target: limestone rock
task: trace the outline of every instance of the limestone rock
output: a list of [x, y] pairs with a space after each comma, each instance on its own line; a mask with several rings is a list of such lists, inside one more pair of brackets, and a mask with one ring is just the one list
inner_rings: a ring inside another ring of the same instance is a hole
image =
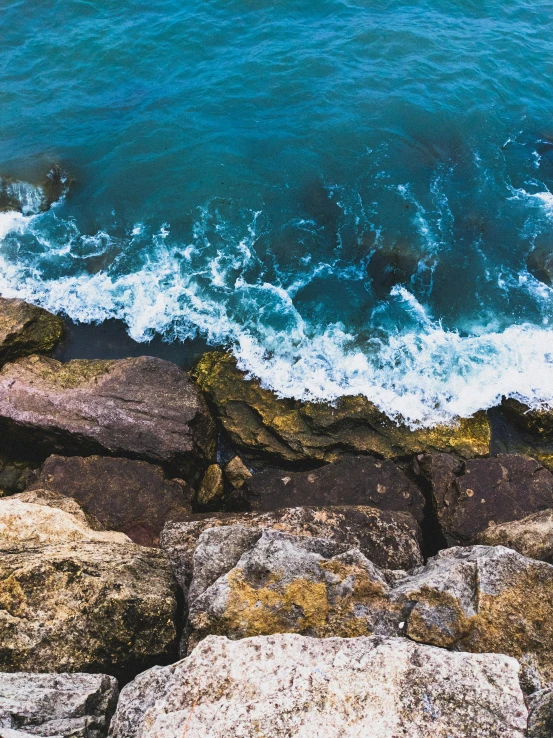
[[208, 467], [198, 490], [197, 499], [198, 505], [204, 507], [211, 506], [220, 502], [224, 494], [224, 483], [222, 469], [218, 464], [213, 464]]
[[64, 335], [64, 323], [61, 318], [45, 310], [18, 299], [9, 299], [0, 297], [0, 365], [20, 357], [38, 353], [48, 353], [54, 349]]
[[332, 462], [344, 454], [366, 453], [385, 458], [395, 458], [432, 450], [454, 452], [466, 458], [489, 454], [490, 430], [486, 414], [481, 412], [469, 420], [460, 420], [457, 425], [416, 431], [400, 426], [393, 422], [363, 396], [343, 397], [333, 406], [322, 403], [306, 403], [278, 397], [272, 392], [262, 388], [257, 380], [248, 378], [237, 367], [233, 357], [224, 352], [210, 352], [203, 356], [193, 373], [198, 383], [216, 409], [220, 422], [236, 446], [248, 457], [273, 463], [299, 467], [319, 462]]
[[239, 489], [243, 486], [244, 482], [251, 478], [252, 474], [248, 468], [240, 458], [239, 456], [235, 456], [225, 465], [224, 469], [225, 477], [229, 484], [235, 489]]
[[9, 738], [9, 734], [44, 736], [61, 736], [65, 738], [102, 738], [106, 735], [110, 720], [116, 706], [118, 692], [116, 679], [102, 674], [58, 674], [0, 673], [0, 734]]
[[539, 512], [516, 521], [490, 526], [476, 536], [476, 543], [491, 546], [501, 545], [515, 550], [527, 557], [553, 563], [553, 510], [549, 509]]
[[95, 361], [77, 360], [63, 364], [47, 357], [32, 356], [4, 366], [0, 374], [0, 442], [6, 452], [23, 449], [28, 457], [40, 460], [51, 454], [124, 456], [160, 464], [173, 473], [194, 481], [214, 455], [216, 440], [215, 426], [203, 399], [188, 375], [172, 363], [150, 357], [143, 357], [113, 361]]
[[[189, 520], [169, 522], [161, 534], [161, 544], [168, 554], [177, 580], [184, 591], [188, 590], [193, 571], [193, 561], [195, 550], [207, 563], [207, 569], [212, 581], [235, 565], [242, 554], [259, 539], [263, 530], [271, 529], [294, 535], [325, 538], [350, 547], [358, 547], [364, 555], [377, 565], [386, 568], [410, 569], [423, 563], [420, 546], [421, 533], [418, 525], [409, 513], [383, 511], [365, 506], [338, 506], [334, 507], [297, 507], [262, 513], [245, 513], [190, 516]], [[228, 535], [233, 541], [232, 548], [225, 544], [225, 533], [218, 533], [217, 528], [232, 528]], [[252, 531], [250, 538], [240, 532], [245, 528]], [[241, 537], [246, 543], [245, 547], [237, 547]], [[202, 538], [202, 548], [197, 547]]]
[[282, 632], [294, 632], [321, 637], [337, 636], [346, 637], [377, 634], [390, 636], [403, 635], [420, 642], [454, 650], [503, 653], [516, 657], [524, 665], [526, 681], [541, 686], [553, 680], [553, 566], [527, 558], [508, 548], [480, 546], [446, 549], [423, 566], [408, 572], [380, 570], [358, 550], [323, 539], [307, 539], [265, 530], [261, 537], [230, 569], [189, 602], [189, 625], [194, 631], [190, 643], [195, 643], [209, 633], [238, 638]]
[[66, 501], [74, 504], [64, 505], [62, 500], [42, 497], [38, 489], [36, 493], [24, 493], [0, 499], [0, 550], [13, 547], [24, 546], [50, 545], [66, 542], [91, 541], [110, 543], [130, 543], [130, 539], [122, 533], [111, 531], [100, 531], [92, 529], [83, 512], [74, 501]]
[[416, 462], [421, 473], [425, 474], [432, 485], [432, 492], [439, 521], [443, 531], [450, 541], [464, 543], [473, 541], [476, 535], [490, 526], [516, 520], [538, 511], [553, 507], [553, 475], [535, 460], [519, 455], [500, 455], [494, 458], [459, 461], [448, 455], [437, 454], [418, 458]]
[[527, 714], [518, 680], [518, 663], [504, 655], [452, 653], [399, 639], [385, 638], [328, 639], [322, 640], [286, 634], [235, 641], [214, 637], [206, 639], [187, 658], [169, 667], [152, 669], [124, 687], [110, 730], [111, 738], [207, 738], [227, 738], [234, 735], [243, 738], [337, 738], [397, 738], [524, 738]]
[[104, 529], [117, 530], [126, 533], [133, 541], [142, 545], [159, 545], [159, 533], [168, 519], [185, 517], [192, 512], [191, 502], [194, 492], [187, 483], [179, 479], [167, 480], [161, 467], [142, 461], [98, 456], [82, 457], [64, 457], [53, 455], [47, 459], [41, 469], [37, 480], [29, 489], [40, 488], [50, 490], [76, 500], [86, 513], [98, 520]]
[[277, 508], [310, 505], [368, 505], [384, 510], [410, 512], [419, 523], [423, 519], [424, 497], [420, 491], [392, 461], [376, 459], [368, 456], [346, 457], [340, 461], [310, 471], [298, 472], [285, 472], [277, 470], [269, 470], [252, 476], [243, 486], [242, 493], [254, 510], [263, 511], [273, 510]]
[[553, 689], [548, 689], [540, 690], [529, 697], [528, 738], [551, 738], [553, 735]]

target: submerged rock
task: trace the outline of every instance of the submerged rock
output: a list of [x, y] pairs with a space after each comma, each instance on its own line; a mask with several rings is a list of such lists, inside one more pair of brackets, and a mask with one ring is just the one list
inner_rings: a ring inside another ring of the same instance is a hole
[[274, 530], [298, 536], [326, 538], [349, 547], [357, 547], [372, 561], [381, 567], [409, 569], [422, 563], [420, 547], [420, 528], [409, 513], [383, 511], [364, 506], [338, 506], [334, 507], [297, 507], [262, 513], [219, 514], [215, 516], [195, 515], [187, 521], [168, 522], [162, 533], [161, 542], [169, 557], [178, 582], [186, 593], [193, 574], [195, 553], [197, 565], [201, 561], [202, 575], [196, 565], [196, 583], [207, 575], [210, 579], [210, 584], [236, 564], [241, 556], [260, 538], [263, 530]]
[[0, 673], [0, 733], [8, 738], [7, 731], [13, 732], [13, 737], [30, 734], [35, 736], [73, 738], [105, 738], [116, 705], [118, 692], [116, 679], [103, 674], [58, 674]]
[[393, 638], [316, 639], [287, 634], [236, 641], [213, 637], [205, 640], [185, 659], [169, 667], [150, 669], [124, 688], [110, 730], [111, 738], [201, 738], [258, 737], [283, 738], [337, 738], [395, 738], [400, 735], [412, 738], [524, 738], [527, 714], [518, 680], [518, 665], [515, 660], [502, 655], [453, 653]]
[[279, 470], [270, 470], [254, 475], [243, 484], [242, 493], [253, 509], [266, 512], [275, 508], [310, 505], [369, 505], [380, 509], [409, 512], [418, 522], [422, 520], [425, 501], [421, 492], [392, 461], [376, 459], [368, 456], [346, 457], [342, 460], [310, 471], [298, 472], [286, 472]]
[[183, 475], [187, 481], [196, 480], [200, 472], [214, 458], [216, 442], [216, 430], [203, 398], [187, 374], [172, 363], [150, 357], [105, 361], [75, 360], [65, 364], [46, 357], [32, 356], [4, 366], [0, 373], [0, 446], [4, 446], [7, 453], [14, 449], [40, 461], [51, 454], [124, 456], [160, 464], [176, 476]]
[[189, 626], [195, 630], [190, 641], [194, 643], [209, 634], [225, 635], [233, 639], [283, 632], [293, 632], [320, 637], [369, 635], [406, 636], [419, 642], [455, 650], [502, 653], [517, 657], [525, 667], [525, 678], [534, 685], [546, 684], [553, 679], [553, 566], [527, 558], [507, 548], [479, 546], [444, 550], [422, 567], [406, 572], [380, 570], [359, 551], [326, 539], [308, 539], [265, 530], [261, 537], [243, 554], [232, 568], [192, 598], [192, 586], [189, 607]]
[[168, 661], [175, 652], [176, 590], [169, 563], [162, 551], [136, 546], [122, 533], [89, 529], [83, 518], [57, 507], [21, 501], [17, 496], [0, 500], [0, 664], [0, 671], [13, 672], [100, 671], [125, 677], [153, 664]]
[[69, 178], [59, 165], [54, 165], [47, 174], [45, 179], [41, 184], [37, 185], [0, 175], [0, 212], [15, 211], [27, 216], [34, 215], [47, 210], [67, 194], [69, 187]]
[[191, 503], [195, 491], [183, 480], [175, 479], [167, 480], [161, 467], [142, 461], [99, 456], [81, 457], [65, 457], [53, 455], [46, 460], [39, 473], [37, 481], [29, 487], [49, 490], [75, 499], [87, 514], [91, 515], [100, 522], [103, 528], [125, 532], [134, 542], [144, 545], [158, 545], [160, 532], [167, 520], [188, 516], [192, 511]]
[[23, 356], [39, 353], [50, 353], [61, 340], [65, 329], [63, 320], [58, 316], [54, 315], [43, 309], [18, 299], [9, 299], [0, 297], [0, 365]]
[[553, 563], [553, 509], [549, 509], [528, 516], [520, 520], [507, 523], [490, 526], [476, 536], [476, 543], [491, 546], [501, 545], [515, 550], [527, 557]]
[[261, 387], [259, 381], [247, 378], [245, 373], [239, 370], [233, 357], [224, 352], [210, 352], [203, 356], [193, 373], [199, 385], [215, 408], [221, 424], [235, 445], [249, 458], [297, 467], [308, 466], [334, 461], [344, 454], [372, 454], [385, 458], [395, 458], [433, 450], [453, 452], [465, 457], [481, 456], [489, 454], [490, 430], [486, 414], [481, 412], [472, 418], [459, 421], [457, 425], [414, 431], [393, 422], [363, 396], [343, 397], [334, 406], [322, 403], [301, 402], [278, 397], [272, 392]]
[[450, 541], [465, 543], [475, 540], [475, 536], [491, 526], [517, 520], [537, 511], [553, 507], [553, 475], [534, 459], [518, 455], [500, 455], [494, 458], [460, 461], [449, 455], [436, 454], [416, 458], [415, 465], [418, 473], [425, 476], [431, 484], [434, 504], [442, 530]]

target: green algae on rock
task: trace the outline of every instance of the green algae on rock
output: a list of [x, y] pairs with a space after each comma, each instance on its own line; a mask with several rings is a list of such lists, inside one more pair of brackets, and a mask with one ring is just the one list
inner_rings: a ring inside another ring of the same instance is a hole
[[63, 319], [43, 309], [18, 299], [11, 299], [0, 297], [0, 365], [23, 356], [39, 353], [50, 353], [62, 339], [65, 329]]
[[298, 467], [314, 465], [335, 460], [345, 453], [371, 454], [384, 458], [398, 458], [435, 450], [454, 453], [466, 458], [488, 455], [490, 448], [490, 427], [486, 414], [481, 412], [468, 419], [460, 419], [455, 425], [416, 430], [395, 423], [363, 396], [346, 396], [339, 399], [335, 404], [304, 402], [278, 397], [272, 391], [262, 388], [258, 380], [247, 378], [246, 374], [238, 369], [234, 358], [228, 353], [216, 351], [204, 354], [192, 373], [214, 408], [223, 427], [237, 447], [249, 458]]

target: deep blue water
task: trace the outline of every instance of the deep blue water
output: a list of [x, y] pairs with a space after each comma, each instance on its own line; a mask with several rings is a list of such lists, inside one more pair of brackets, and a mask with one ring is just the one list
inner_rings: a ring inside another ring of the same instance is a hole
[[134, 339], [147, 340], [158, 333], [173, 342], [199, 334], [212, 343], [230, 345], [243, 365], [284, 395], [332, 399], [346, 393], [363, 393], [389, 413], [425, 425], [494, 405], [504, 393], [536, 404], [553, 401], [553, 290], [528, 267], [529, 254], [553, 254], [553, 2], [542, 0], [378, 0], [282, 0], [275, 4], [260, 0], [41, 0], [5, 0], [0, 18], [0, 174], [38, 185], [53, 164], [60, 164], [70, 177], [69, 193], [47, 213], [32, 208], [0, 215], [0, 293], [27, 298], [83, 322], [122, 318]]

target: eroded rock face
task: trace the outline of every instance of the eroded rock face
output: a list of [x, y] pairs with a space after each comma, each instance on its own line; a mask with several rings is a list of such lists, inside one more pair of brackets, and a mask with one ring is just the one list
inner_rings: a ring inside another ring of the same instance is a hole
[[161, 467], [142, 461], [97, 456], [85, 457], [63, 457], [54, 455], [48, 458], [41, 469], [37, 481], [29, 488], [46, 489], [76, 500], [86, 513], [97, 519], [105, 529], [116, 530], [126, 533], [133, 541], [142, 545], [158, 545], [160, 532], [167, 520], [187, 516], [192, 512], [193, 489], [181, 479], [167, 479]]
[[304, 738], [360, 738], [394, 738], [405, 735], [411, 738], [524, 738], [527, 714], [518, 680], [518, 665], [515, 660], [502, 655], [453, 653], [394, 638], [316, 639], [287, 634], [236, 641], [213, 637], [205, 640], [187, 658], [171, 666], [143, 673], [123, 689], [110, 733], [113, 738], [172, 738], [185, 735], [189, 738], [218, 738], [239, 737]]
[[0, 365], [20, 357], [38, 353], [48, 353], [54, 349], [64, 335], [64, 324], [61, 318], [45, 310], [18, 299], [11, 299], [0, 297]]
[[8, 453], [13, 449], [23, 449], [29, 457], [42, 459], [51, 454], [124, 456], [160, 464], [176, 476], [183, 475], [188, 481], [194, 480], [215, 454], [216, 435], [215, 427], [205, 403], [198, 390], [187, 374], [172, 363], [149, 357], [143, 357], [113, 361], [93, 361], [77, 360], [63, 364], [47, 357], [32, 356], [4, 366], [0, 374], [0, 442]]
[[396, 425], [362, 396], [341, 398], [334, 406], [283, 399], [262, 388], [257, 380], [246, 378], [230, 355], [222, 352], [210, 352], [203, 356], [194, 372], [197, 382], [215, 407], [220, 421], [234, 443], [248, 457], [277, 464], [300, 467], [317, 463], [334, 461], [344, 454], [371, 454], [385, 458], [395, 458], [432, 450], [455, 452], [465, 458], [489, 454], [490, 430], [486, 415], [482, 412], [470, 420], [461, 420], [457, 426], [414, 431]]
[[527, 557], [553, 563], [553, 510], [549, 509], [534, 514], [513, 522], [490, 526], [476, 536], [476, 543], [491, 546], [501, 545], [515, 550]]
[[115, 710], [118, 695], [117, 682], [113, 677], [101, 674], [58, 674], [0, 673], [0, 732], [4, 735], [7, 731], [40, 736], [59, 736], [75, 738], [102, 738], [106, 735], [110, 720]]
[[241, 491], [253, 509], [259, 511], [273, 510], [277, 508], [310, 505], [368, 505], [384, 510], [410, 512], [417, 521], [422, 521], [425, 501], [421, 492], [392, 461], [376, 459], [368, 456], [346, 457], [340, 461], [310, 471], [300, 472], [285, 472], [277, 470], [270, 470], [254, 475], [244, 483]]
[[379, 569], [357, 550], [323, 539], [307, 539], [265, 530], [262, 535], [228, 572], [189, 598], [189, 625], [193, 630], [191, 645], [209, 633], [239, 638], [282, 632], [294, 632], [316, 636], [405, 635], [413, 640], [449, 649], [483, 653], [506, 653], [519, 659], [525, 668], [525, 678], [535, 686], [553, 680], [553, 566], [527, 558], [507, 548], [478, 546], [444, 550], [425, 565], [408, 573]]
[[[203, 561], [211, 583], [235, 565], [241, 556], [260, 538], [262, 531], [271, 529], [294, 535], [327, 538], [337, 543], [359, 548], [371, 561], [384, 568], [411, 568], [422, 564], [419, 526], [410, 514], [384, 511], [364, 506], [338, 506], [334, 507], [302, 507], [283, 509], [265, 513], [246, 513], [191, 516], [190, 520], [169, 522], [162, 531], [161, 542], [169, 557], [177, 580], [186, 593], [190, 583], [194, 567], [194, 554]], [[196, 581], [201, 576], [196, 568]]]
[[466, 543], [475, 540], [475, 536], [490, 526], [520, 519], [532, 513], [553, 507], [553, 475], [534, 459], [518, 455], [502, 455], [486, 459], [474, 459], [463, 462], [443, 453], [416, 458], [417, 469], [430, 480], [436, 510], [442, 530], [452, 543]]

